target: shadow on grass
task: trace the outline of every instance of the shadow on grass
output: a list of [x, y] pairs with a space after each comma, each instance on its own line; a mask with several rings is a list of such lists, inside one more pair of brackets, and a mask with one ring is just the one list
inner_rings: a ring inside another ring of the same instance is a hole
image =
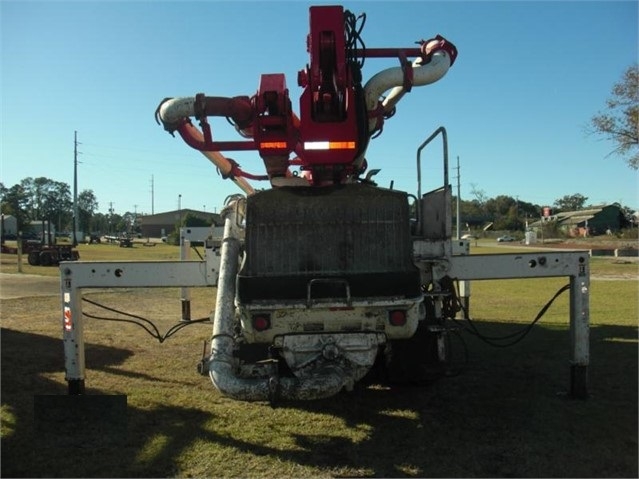
[[[282, 421], [308, 413], [336, 418], [344, 424], [338, 429], [287, 424], [286, 432], [296, 447], [283, 449], [229, 430], [217, 432], [210, 422], [225, 413], [223, 403], [210, 412], [195, 407], [170, 405], [149, 410], [128, 407], [128, 440], [124, 447], [33, 448], [33, 394], [66, 394], [65, 388], [41, 375], [63, 369], [60, 339], [2, 330], [2, 401], [12, 413], [11, 433], [2, 439], [2, 477], [164, 477], [184, 474], [185, 458], [199, 444], [206, 443], [213, 463], [220, 460], [222, 447], [232, 455], [300, 465], [329, 476], [420, 477], [637, 477], [637, 328], [602, 326], [591, 328], [591, 397], [587, 400], [571, 400], [566, 395], [569, 379], [569, 336], [567, 330], [536, 327], [522, 343], [507, 349], [495, 349], [465, 335], [470, 360], [462, 374], [421, 387], [359, 389], [327, 400], [281, 405], [273, 410], [264, 405], [242, 404], [248, 410], [268, 408], [249, 417], [265, 422]], [[87, 344], [93, 352], [94, 367], [111, 369], [129, 356], [129, 351]], [[501, 335], [511, 332], [512, 325], [481, 322], [484, 334]], [[283, 477], [272, 465], [255, 471], [254, 475]], [[216, 464], [207, 475], [223, 477], [224, 465]], [[364, 439], [353, 440], [348, 431], [366, 431]], [[90, 394], [110, 394], [94, 384]], [[234, 471], [227, 476], [251, 476], [246, 470]], [[153, 454], [145, 453], [150, 440], [155, 441]]]
[[[2, 375], [1, 390], [3, 414], [2, 435], [2, 477], [49, 475], [64, 475], [53, 468], [41, 470], [34, 467], [42, 456], [35, 458], [34, 451], [43, 447], [42, 438], [34, 428], [34, 406], [37, 401], [37, 397], [49, 395], [59, 397], [67, 394], [66, 386], [46, 377], [46, 375], [64, 372], [63, 344], [61, 339], [54, 339], [49, 336], [1, 328], [1, 361]], [[92, 356], [92, 361], [98, 368], [121, 363], [132, 353], [125, 350], [97, 345], [87, 344], [86, 349]]]
[[[358, 443], [346, 441], [341, 437], [298, 435], [298, 443], [313, 454], [315, 460], [334, 469], [339, 466], [349, 475], [358, 470], [369, 471], [376, 477], [638, 477], [637, 432], [637, 329], [632, 327], [600, 326], [591, 328], [590, 398], [586, 400], [571, 399], [567, 394], [569, 385], [569, 331], [537, 327], [521, 342], [510, 348], [496, 349], [472, 337], [465, 336], [470, 359], [463, 373], [455, 377], [442, 379], [428, 386], [370, 389], [351, 396], [340, 395], [335, 401], [298, 406], [316, 412], [329, 412], [343, 418], [349, 428], [366, 423], [372, 431], [367, 440]], [[483, 322], [479, 325], [485, 335], [500, 336], [512, 332], [513, 325]]]

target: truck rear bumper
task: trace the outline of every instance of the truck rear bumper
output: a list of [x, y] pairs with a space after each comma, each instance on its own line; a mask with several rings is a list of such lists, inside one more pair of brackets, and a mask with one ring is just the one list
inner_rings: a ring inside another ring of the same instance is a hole
[[[372, 332], [383, 333], [390, 339], [408, 339], [415, 333], [419, 320], [423, 319], [425, 314], [423, 303], [424, 296], [420, 294], [419, 296], [410, 298], [384, 298], [350, 299], [346, 302], [337, 300], [311, 304], [300, 301], [263, 301], [236, 305], [240, 320], [243, 338], [250, 343], [275, 343], [277, 337], [292, 334], [308, 334]], [[404, 322], [390, 322], [391, 315], [397, 312], [404, 314]], [[266, 318], [268, 327], [259, 328], [255, 318]]]

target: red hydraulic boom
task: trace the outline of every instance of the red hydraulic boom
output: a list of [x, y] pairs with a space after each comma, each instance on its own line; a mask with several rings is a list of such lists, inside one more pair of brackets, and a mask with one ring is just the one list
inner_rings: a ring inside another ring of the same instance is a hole
[[[392, 117], [399, 101], [413, 88], [439, 81], [458, 56], [455, 46], [440, 36], [418, 42], [414, 48], [366, 48], [360, 35], [366, 19], [337, 6], [310, 7], [310, 30], [306, 43], [310, 62], [297, 74], [297, 84], [302, 90], [295, 113], [283, 73], [262, 74], [254, 96], [218, 97], [204, 95], [163, 99], [155, 116], [171, 134], [177, 131], [187, 144], [201, 152], [246, 193], [229, 196], [220, 214], [224, 227], [207, 228], [202, 261], [186, 260], [191, 228], [180, 228], [182, 261], [61, 262], [60, 268], [65, 367], [70, 394], [84, 394], [85, 364], [83, 329], [88, 313], [83, 315], [81, 288], [181, 287], [183, 320], [158, 339], [162, 341], [190, 321], [189, 287], [215, 287], [215, 306], [209, 318], [212, 329], [197, 368], [223, 396], [245, 401], [309, 400], [327, 398], [362, 384], [421, 384], [454, 371], [451, 334], [469, 332], [496, 346], [513, 345], [522, 339], [560, 292], [570, 290], [571, 393], [581, 398], [587, 395], [589, 348], [589, 269], [587, 252], [537, 252], [490, 255], [470, 254], [470, 242], [452, 238], [452, 189], [449, 181], [447, 132], [442, 125], [417, 148], [417, 194], [376, 186], [367, 170], [366, 153], [370, 141], [382, 132], [385, 121]], [[474, 328], [469, 311], [469, 280], [562, 277], [570, 278], [528, 327], [500, 338], [485, 338]], [[443, 146], [443, 186], [422, 194], [421, 151], [440, 135]], [[248, 174], [222, 151], [256, 150], [264, 162], [265, 174]], [[209, 117], [227, 117], [242, 138], [239, 142], [214, 140]], [[362, 72], [366, 58], [395, 58], [397, 63], [364, 81]], [[273, 187], [254, 192], [249, 180], [268, 180]], [[470, 327], [460, 327], [460, 312]]]
[[[270, 180], [272, 185], [316, 186], [352, 182], [367, 169], [365, 154], [370, 139], [382, 131], [384, 120], [394, 113], [396, 103], [413, 87], [432, 83], [442, 78], [455, 61], [457, 51], [454, 45], [438, 35], [433, 39], [419, 41], [416, 48], [388, 48], [366, 49], [360, 35], [366, 16], [357, 17], [340, 6], [318, 6], [310, 8], [310, 32], [307, 38], [307, 49], [311, 62], [298, 73], [297, 83], [303, 90], [299, 102], [299, 118], [293, 111], [284, 73], [262, 74], [257, 92], [251, 97], [210, 97], [201, 93], [193, 97], [167, 98], [157, 107], [156, 116], [170, 133], [177, 131], [188, 145], [200, 151], [216, 165], [224, 176], [233, 179], [246, 194], [254, 192], [246, 180]], [[257, 150], [264, 162], [267, 175], [252, 175], [241, 170], [237, 164], [220, 151]], [[227, 117], [245, 141], [214, 141], [208, 117]], [[384, 70], [373, 76], [366, 84], [362, 84], [362, 68], [365, 58], [397, 57], [400, 66]], [[191, 117], [199, 122], [200, 130], [191, 124]], [[302, 174], [292, 173], [292, 166], [298, 166]], [[408, 61], [409, 56], [416, 58], [412, 63]], [[381, 96], [391, 90], [386, 97]]]

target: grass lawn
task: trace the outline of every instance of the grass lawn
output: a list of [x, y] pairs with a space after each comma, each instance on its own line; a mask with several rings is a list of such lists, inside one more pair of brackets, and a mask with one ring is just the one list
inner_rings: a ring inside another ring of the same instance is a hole
[[[76, 405], [72, 412], [57, 410], [64, 421], [42, 416], [37, 406], [44, 395], [65, 396], [60, 298], [52, 296], [1, 301], [2, 477], [466, 477], [638, 477], [637, 353], [638, 299], [637, 264], [614, 263], [609, 259], [591, 260], [591, 338], [590, 399], [573, 401], [566, 394], [569, 382], [568, 295], [563, 293], [524, 340], [509, 348], [495, 349], [462, 331], [468, 359], [458, 374], [421, 387], [392, 388], [373, 386], [320, 401], [277, 404], [235, 402], [220, 395], [207, 378], [197, 374], [196, 365], [211, 334], [210, 323], [192, 324], [161, 344], [136, 325], [87, 319], [85, 329], [88, 395], [126, 396], [126, 410], [101, 403], [100, 420], [92, 430], [83, 422], [84, 406]], [[473, 282], [470, 312], [484, 335], [505, 335], [529, 323], [567, 279], [546, 279]], [[172, 288], [90, 292], [85, 297], [153, 320], [164, 333], [180, 318], [179, 291]], [[179, 248], [167, 245], [127, 248], [104, 245], [80, 245], [81, 259], [178, 259]], [[193, 290], [192, 317], [207, 317], [215, 304], [215, 288]], [[23, 272], [58, 276], [58, 269], [23, 265]], [[1, 272], [16, 272], [15, 260], [2, 256]], [[454, 338], [453, 351], [458, 358], [464, 357], [464, 343]], [[94, 306], [85, 305], [85, 311], [97, 312]]]

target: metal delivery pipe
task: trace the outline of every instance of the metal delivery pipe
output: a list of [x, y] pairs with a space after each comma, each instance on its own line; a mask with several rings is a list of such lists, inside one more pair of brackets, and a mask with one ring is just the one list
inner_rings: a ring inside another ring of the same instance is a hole
[[[381, 95], [389, 89], [394, 88], [382, 104], [384, 113], [388, 113], [404, 95], [404, 71], [402, 67], [394, 67], [382, 71], [373, 76], [364, 87], [367, 110], [372, 114], [377, 111]], [[433, 52], [429, 63], [423, 65], [421, 58], [415, 60], [412, 65], [413, 71], [413, 86], [422, 86], [436, 82], [446, 74], [453, 61], [447, 50], [440, 49]], [[369, 121], [369, 131], [373, 131], [377, 125], [377, 118], [373, 117]]]
[[224, 234], [221, 249], [221, 259], [211, 347], [211, 355], [209, 361], [209, 375], [214, 385], [222, 394], [235, 399], [247, 401], [271, 401], [278, 397], [290, 400], [303, 400], [325, 398], [336, 394], [351, 382], [350, 378], [337, 366], [323, 369], [314, 376], [302, 379], [286, 377], [280, 378], [275, 375], [268, 377], [255, 377], [247, 378], [238, 376], [239, 364], [233, 354], [235, 347], [234, 330], [236, 278], [238, 272], [240, 245], [239, 235], [240, 231], [240, 215], [237, 200], [229, 205], [222, 213], [225, 218]]
[[[227, 98], [223, 97], [201, 97], [181, 97], [165, 99], [160, 105], [156, 113], [157, 117], [168, 131], [177, 130], [184, 139], [185, 135], [197, 142], [204, 143], [204, 135], [186, 119], [200, 115], [223, 116], [232, 117], [237, 124], [237, 129], [241, 133], [240, 124], [244, 125], [249, 122], [252, 115], [252, 111], [248, 97]], [[204, 151], [197, 149], [218, 168], [223, 175], [229, 175], [234, 167], [231, 163], [220, 151]], [[253, 188], [243, 177], [231, 177], [232, 181], [245, 193], [249, 196], [255, 192]]]
[[194, 97], [179, 97], [167, 99], [162, 102], [159, 108], [159, 117], [163, 124], [168, 125], [175, 125], [180, 123], [184, 118], [206, 116], [217, 116], [230, 117], [238, 126], [238, 130], [243, 127], [251, 123], [253, 116], [253, 109], [249, 97], [244, 96], [231, 98], [227, 97], [208, 97], [201, 94]]

